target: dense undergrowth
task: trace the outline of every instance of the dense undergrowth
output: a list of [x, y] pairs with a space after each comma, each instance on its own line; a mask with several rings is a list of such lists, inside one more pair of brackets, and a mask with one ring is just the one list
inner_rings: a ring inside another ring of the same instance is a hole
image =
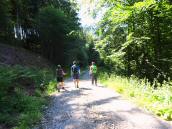
[[55, 90], [56, 82], [54, 77], [54, 73], [52, 70], [48, 69], [29, 68], [18, 66], [8, 67], [10, 66], [0, 66], [0, 128], [4, 128], [27, 129], [32, 127], [32, 125], [39, 121], [42, 115], [42, 112], [43, 108], [47, 103], [48, 98], [47, 96]]
[[102, 83], [106, 86], [110, 87], [114, 89], [119, 93], [124, 95], [125, 97], [129, 98], [145, 109], [150, 111], [154, 113], [162, 118], [166, 120], [172, 120], [172, 83], [171, 81], [165, 82], [162, 85], [158, 84], [159, 85], [156, 89], [154, 88], [153, 88], [156, 82], [156, 79], [153, 85], [145, 79], [138, 79], [138, 78], [133, 76], [129, 78], [115, 75], [115, 74], [110, 77], [108, 76], [106, 72], [102, 72], [100, 75], [100, 77], [101, 83]]

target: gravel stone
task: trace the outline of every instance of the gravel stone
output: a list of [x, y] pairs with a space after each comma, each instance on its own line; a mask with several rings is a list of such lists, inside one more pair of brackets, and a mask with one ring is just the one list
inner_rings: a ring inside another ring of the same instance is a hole
[[172, 125], [170, 123], [160, 119], [150, 113], [144, 111], [139, 108], [132, 103], [122, 98], [119, 94], [115, 92], [110, 89], [103, 87], [99, 84], [98, 86], [93, 86], [90, 81], [88, 73], [83, 75], [81, 80], [79, 89], [75, 88], [72, 80], [66, 80], [65, 85], [65, 90], [59, 93], [57, 92], [53, 94], [50, 106], [45, 110], [45, 115], [39, 125], [33, 129], [172, 129]]

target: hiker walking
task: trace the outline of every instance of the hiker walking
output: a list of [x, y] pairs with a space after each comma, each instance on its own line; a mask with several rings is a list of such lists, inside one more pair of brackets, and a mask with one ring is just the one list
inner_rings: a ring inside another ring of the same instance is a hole
[[71, 75], [73, 78], [74, 84], [76, 88], [79, 88], [79, 79], [80, 71], [80, 67], [78, 66], [76, 61], [73, 61], [73, 64], [71, 68]]
[[94, 83], [97, 87], [97, 75], [98, 77], [97, 70], [97, 65], [96, 67], [95, 62], [92, 62], [91, 66], [90, 67], [89, 71], [91, 78], [92, 85], [94, 85]]
[[59, 93], [60, 91], [60, 89], [64, 89], [64, 76], [65, 74], [61, 66], [62, 65], [58, 65], [56, 70], [57, 82], [57, 88]]

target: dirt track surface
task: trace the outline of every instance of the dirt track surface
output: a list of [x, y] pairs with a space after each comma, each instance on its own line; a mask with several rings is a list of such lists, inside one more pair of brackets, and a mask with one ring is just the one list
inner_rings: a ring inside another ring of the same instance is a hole
[[73, 81], [69, 80], [65, 83], [66, 91], [62, 91], [61, 93], [54, 93], [52, 96], [52, 101], [50, 107], [46, 111], [45, 115], [41, 122], [41, 124], [34, 129], [172, 129], [172, 126], [168, 123], [157, 118], [149, 113], [147, 113], [138, 108], [133, 104], [124, 99], [117, 93], [116, 93], [110, 89], [99, 86], [92, 86], [89, 79], [87, 74], [85, 74], [80, 84], [80, 88], [78, 89], [74, 88]]

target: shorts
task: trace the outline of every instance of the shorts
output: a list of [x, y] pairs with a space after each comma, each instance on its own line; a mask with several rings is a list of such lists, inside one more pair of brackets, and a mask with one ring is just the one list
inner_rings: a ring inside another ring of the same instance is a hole
[[91, 77], [93, 78], [97, 78], [98, 75], [97, 74], [93, 74], [92, 72]]
[[79, 79], [79, 74], [74, 74], [73, 77], [73, 79]]
[[64, 81], [63, 77], [57, 77], [57, 82], [63, 82]]

